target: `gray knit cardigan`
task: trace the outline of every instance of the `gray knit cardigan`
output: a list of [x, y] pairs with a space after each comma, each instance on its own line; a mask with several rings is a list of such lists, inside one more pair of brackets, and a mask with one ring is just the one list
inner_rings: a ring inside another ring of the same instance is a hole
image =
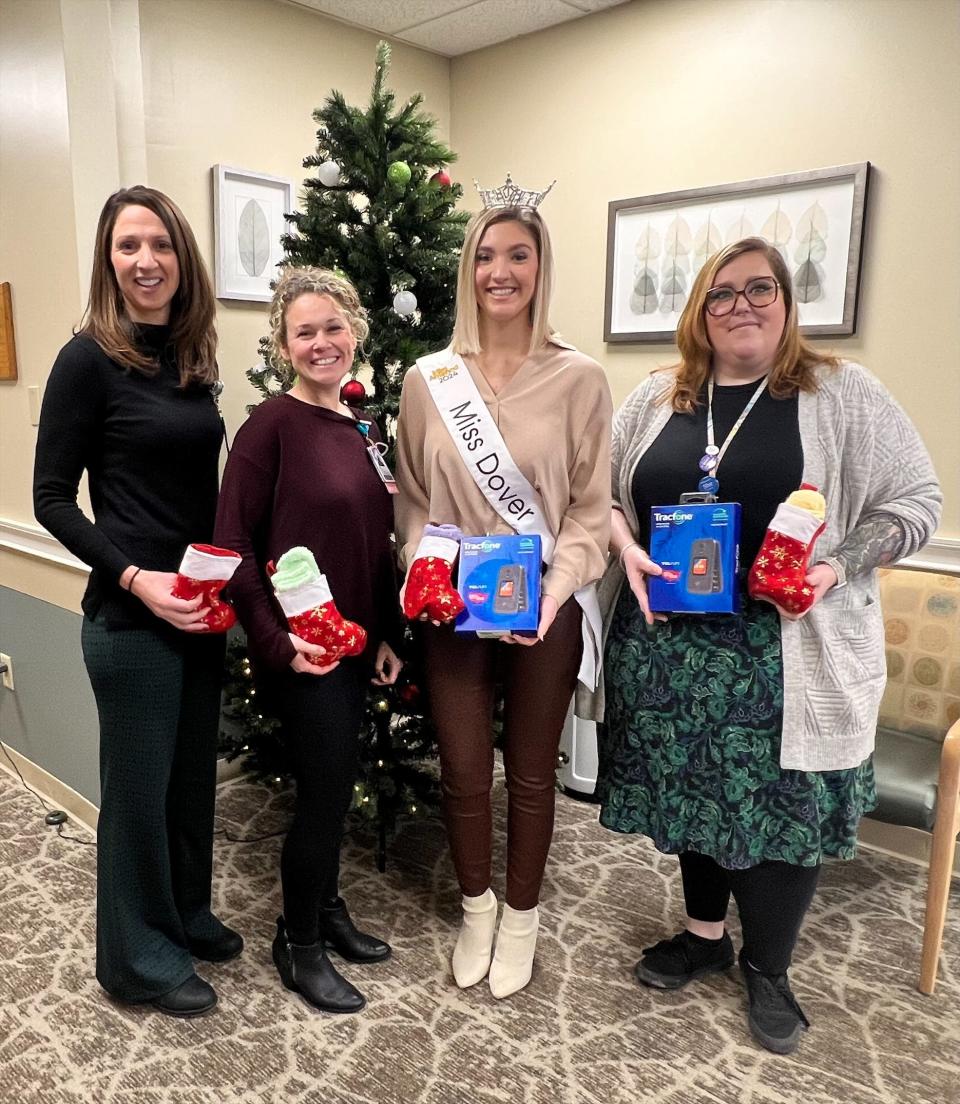
[[[798, 415], [804, 463], [803, 480], [819, 487], [827, 500], [826, 526], [816, 546], [815, 559], [831, 564], [840, 582], [799, 622], [781, 618], [784, 682], [781, 768], [821, 772], [857, 766], [873, 751], [879, 705], [886, 679], [883, 628], [875, 569], [846, 579], [842, 564], [832, 556], [859, 524], [878, 515], [893, 516], [901, 523], [905, 538], [899, 556], [914, 554], [931, 538], [939, 521], [942, 497], [929, 455], [905, 412], [875, 377], [857, 363], [843, 362], [838, 370], [826, 367], [819, 371], [817, 392], [799, 394]], [[673, 385], [673, 371], [656, 372], [633, 391], [615, 416], [612, 446], [612, 490], [614, 506], [622, 510], [634, 535], [639, 531], [630, 488], [637, 463], [673, 415], [669, 402], [658, 402]], [[624, 575], [614, 558], [599, 585], [605, 639]], [[603, 682], [595, 694], [579, 693], [576, 712], [581, 716], [603, 719]]]

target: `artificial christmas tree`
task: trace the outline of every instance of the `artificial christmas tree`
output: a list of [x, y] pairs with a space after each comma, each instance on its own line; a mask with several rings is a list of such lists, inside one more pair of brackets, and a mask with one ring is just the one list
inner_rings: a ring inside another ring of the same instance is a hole
[[[435, 136], [435, 121], [421, 110], [422, 96], [416, 94], [400, 107], [386, 83], [391, 49], [383, 41], [377, 46], [373, 87], [366, 111], [348, 105], [340, 92], [334, 90], [313, 116], [318, 124], [316, 152], [304, 160], [304, 167], [316, 171], [304, 181], [303, 210], [292, 215], [293, 231], [282, 239], [288, 263], [319, 266], [340, 272], [352, 281], [367, 311], [370, 334], [361, 353], [369, 371], [366, 387], [355, 379], [344, 386], [342, 400], [378, 422], [391, 464], [403, 372], [419, 357], [448, 343], [452, 331], [459, 253], [468, 216], [453, 209], [463, 190], [445, 171], [456, 155]], [[424, 710], [415, 656], [407, 656], [407, 665], [397, 686], [372, 688], [361, 736], [361, 774], [355, 789], [354, 807], [379, 827], [379, 861], [382, 869], [386, 832], [398, 815], [417, 815], [438, 804], [436, 775], [424, 764], [433, 756], [433, 738]], [[224, 712], [231, 730], [223, 735], [223, 746], [229, 759], [241, 755], [259, 777], [280, 782], [286, 773], [281, 732], [277, 723], [258, 709], [243, 644], [234, 643], [229, 650]], [[260, 342], [261, 363], [246, 373], [262, 399], [286, 391], [293, 383], [290, 366], [274, 358], [267, 337]]]
[[[395, 422], [404, 370], [419, 357], [448, 344], [452, 329], [458, 259], [468, 215], [454, 211], [463, 189], [444, 170], [457, 156], [435, 136], [435, 121], [421, 110], [422, 96], [415, 95], [399, 108], [386, 80], [390, 58], [390, 46], [382, 41], [377, 48], [374, 79], [369, 107], [364, 111], [348, 105], [340, 92], [334, 91], [313, 115], [318, 124], [316, 152], [304, 160], [304, 166], [317, 172], [304, 181], [304, 210], [292, 216], [294, 230], [282, 240], [291, 264], [314, 265], [342, 272], [353, 282], [368, 313], [371, 333], [362, 352], [372, 375], [364, 410], [377, 421], [392, 454]], [[246, 374], [264, 397], [290, 387], [289, 367], [274, 358], [265, 338], [260, 344], [261, 364]]]

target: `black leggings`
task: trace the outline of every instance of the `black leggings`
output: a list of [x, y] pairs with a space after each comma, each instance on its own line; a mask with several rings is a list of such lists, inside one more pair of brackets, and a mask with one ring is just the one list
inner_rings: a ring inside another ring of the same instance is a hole
[[821, 866], [803, 867], [779, 861], [765, 861], [744, 870], [727, 870], [711, 858], [694, 852], [684, 852], [679, 856], [687, 916], [693, 919], [710, 923], [722, 922], [726, 917], [731, 891], [737, 903], [742, 927], [744, 952], [748, 961], [762, 973], [775, 975], [787, 972], [805, 914], [814, 896]]
[[284, 918], [291, 942], [310, 945], [318, 940], [319, 907], [336, 899], [338, 891], [340, 852], [344, 824], [358, 770], [359, 733], [366, 694], [367, 663], [356, 659], [346, 659], [333, 671], [321, 677], [288, 670], [262, 679], [267, 706], [280, 720], [296, 784], [295, 815], [282, 849], [281, 870]]

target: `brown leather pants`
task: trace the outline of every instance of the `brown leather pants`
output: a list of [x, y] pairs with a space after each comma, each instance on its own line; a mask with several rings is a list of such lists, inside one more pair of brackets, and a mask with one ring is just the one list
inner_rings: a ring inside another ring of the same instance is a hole
[[529, 647], [455, 633], [450, 626], [424, 628], [426, 679], [440, 751], [442, 802], [451, 851], [463, 895], [480, 896], [491, 884], [492, 823], [491, 796], [493, 765], [492, 721], [496, 683], [502, 683], [504, 698], [504, 761], [508, 796], [506, 901], [515, 909], [526, 910], [537, 905], [553, 829], [557, 755], [560, 733], [575, 688], [582, 650], [580, 608], [572, 597], [564, 604], [543, 641]]

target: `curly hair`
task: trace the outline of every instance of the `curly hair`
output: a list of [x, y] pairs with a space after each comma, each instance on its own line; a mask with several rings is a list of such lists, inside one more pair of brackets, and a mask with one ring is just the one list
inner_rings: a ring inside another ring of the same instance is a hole
[[367, 314], [353, 285], [346, 277], [330, 270], [314, 266], [287, 266], [282, 270], [271, 301], [269, 320], [271, 335], [271, 350], [280, 361], [290, 363], [284, 351], [286, 340], [286, 315], [291, 304], [302, 295], [313, 294], [329, 297], [339, 307], [346, 319], [358, 345], [362, 346], [369, 333]]
[[709, 375], [713, 350], [709, 343], [704, 316], [706, 297], [721, 269], [741, 254], [756, 252], [766, 259], [783, 295], [786, 317], [770, 376], [769, 392], [776, 398], [787, 398], [800, 391], [811, 392], [816, 391], [816, 369], [823, 366], [836, 368], [840, 361], [835, 356], [817, 351], [799, 332], [797, 308], [789, 270], [779, 250], [761, 237], [748, 237], [723, 248], [708, 259], [695, 278], [688, 301], [679, 320], [676, 340], [681, 359], [673, 388], [666, 395], [675, 412], [692, 413], [696, 407], [698, 393]]

